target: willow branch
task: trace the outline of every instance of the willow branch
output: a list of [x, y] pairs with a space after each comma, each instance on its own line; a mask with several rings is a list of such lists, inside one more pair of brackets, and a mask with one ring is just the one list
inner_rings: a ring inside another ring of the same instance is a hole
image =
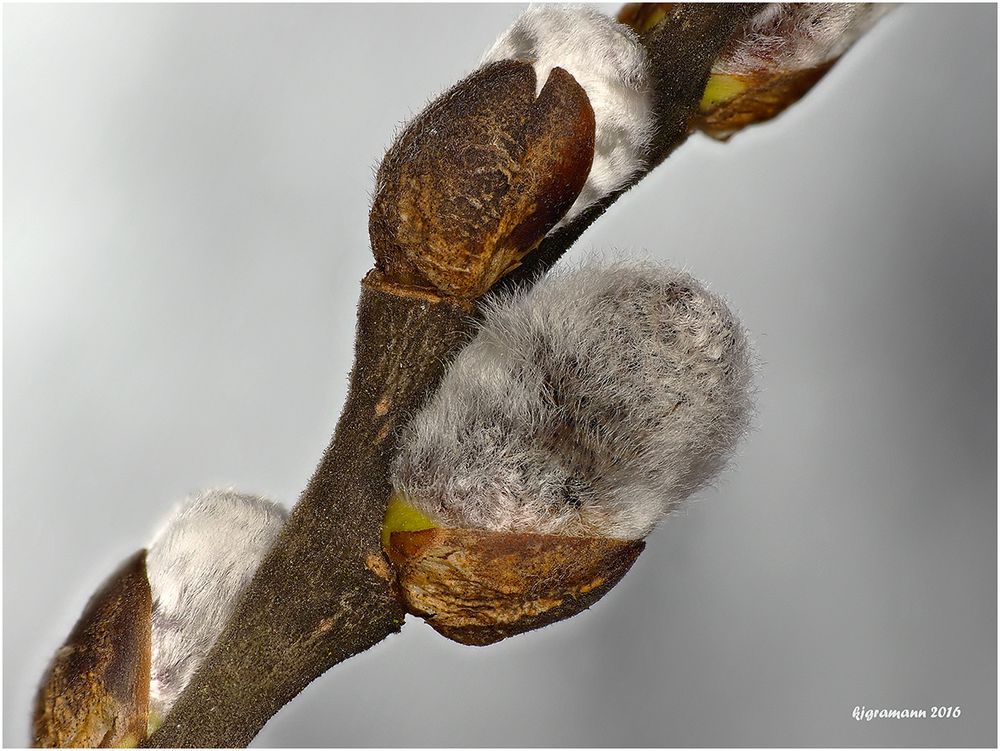
[[[146, 741], [149, 747], [226, 747], [247, 745], [273, 714], [330, 667], [370, 647], [401, 627], [404, 615], [394, 595], [392, 578], [378, 538], [390, 491], [388, 477], [396, 432], [439, 381], [448, 358], [463, 345], [474, 326], [473, 307], [445, 299], [395, 294], [371, 281], [363, 284], [359, 306], [355, 356], [348, 397], [333, 438], [274, 549], [263, 562], [223, 633], [159, 730]], [[551, 267], [593, 221], [628, 188], [655, 167], [686, 139], [714, 58], [749, 9], [742, 5], [680, 5], [671, 6], [661, 22], [642, 36], [653, 62], [657, 134], [647, 167], [627, 186], [543, 241], [519, 269], [497, 287], [527, 282]]]
[[698, 106], [710, 74], [712, 63], [739, 24], [751, 16], [754, 8], [753, 4], [724, 4], [702, 5], [678, 3], [665, 6], [665, 18], [640, 36], [650, 55], [654, 110], [657, 128], [645, 169], [639, 172], [623, 187], [580, 214], [575, 220], [547, 237], [521, 267], [504, 279], [499, 286], [504, 288], [527, 283], [548, 271], [579, 238], [607, 209], [686, 141], [692, 130], [692, 123], [699, 111]]

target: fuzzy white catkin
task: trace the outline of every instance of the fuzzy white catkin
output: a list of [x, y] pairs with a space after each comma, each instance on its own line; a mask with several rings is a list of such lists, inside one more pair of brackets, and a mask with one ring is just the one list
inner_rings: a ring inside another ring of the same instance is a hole
[[686, 273], [646, 264], [590, 267], [549, 275], [529, 290], [489, 306], [478, 334], [448, 367], [440, 388], [405, 430], [393, 476], [395, 490], [442, 526], [632, 539], [646, 536], [657, 522], [720, 471], [750, 423], [752, 361], [744, 329], [725, 303]]
[[274, 543], [287, 517], [284, 507], [269, 500], [228, 489], [212, 489], [187, 499], [171, 516], [148, 547], [146, 565], [153, 600], [150, 712], [163, 718], [183, 690], [221, 631], [241, 594], [250, 581], [259, 564]]
[[894, 4], [852, 3], [770, 3], [764, 5], [733, 37], [733, 41], [713, 65], [713, 73], [742, 74], [760, 70], [781, 71], [807, 70], [836, 60], [879, 19], [894, 8]]
[[582, 6], [539, 5], [530, 7], [498, 39], [482, 59], [481, 64], [507, 59], [525, 60], [533, 63], [540, 91], [553, 67], [559, 67], [570, 73], [585, 90], [595, 113], [595, 153], [592, 167], [581, 194], [557, 227], [569, 221], [584, 210], [623, 185], [644, 166], [654, 129], [645, 49], [632, 29], [592, 7]]

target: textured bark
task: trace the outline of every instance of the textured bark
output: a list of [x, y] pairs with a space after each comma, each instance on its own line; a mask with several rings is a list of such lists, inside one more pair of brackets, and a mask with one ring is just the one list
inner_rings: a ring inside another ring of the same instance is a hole
[[318, 676], [337, 663], [373, 645], [401, 627], [404, 614], [393, 593], [388, 563], [381, 552], [380, 529], [390, 491], [388, 475], [396, 431], [440, 378], [447, 356], [463, 343], [472, 323], [467, 310], [450, 303], [400, 297], [365, 287], [359, 305], [355, 359], [347, 402], [331, 443], [270, 555], [264, 560], [227, 627], [159, 730], [148, 741], [149, 746], [245, 746], [276, 711]]
[[390, 538], [389, 556], [397, 570], [400, 592], [408, 611], [422, 617], [441, 634], [462, 644], [482, 646], [562, 620], [589, 608], [621, 580], [646, 545], [643, 541], [492, 532], [467, 529], [431, 529], [409, 532], [394, 532]]
[[[380, 550], [379, 531], [389, 495], [388, 471], [392, 457], [393, 434], [440, 379], [446, 358], [461, 346], [473, 325], [462, 306], [441, 301], [433, 290], [422, 288], [425, 274], [413, 267], [414, 279], [398, 280], [376, 267], [361, 296], [355, 361], [348, 398], [332, 442], [271, 555], [263, 563], [228, 626], [159, 730], [146, 743], [150, 746], [245, 746], [276, 711], [327, 669], [398, 630], [404, 614], [393, 593], [388, 564]], [[683, 5], [665, 15], [663, 22], [642, 36], [653, 59], [658, 131], [647, 170], [635, 178], [632, 185], [686, 139], [715, 54], [747, 13], [746, 5]], [[547, 270], [627, 186], [540, 243], [517, 269], [495, 286], [493, 290], [528, 281]], [[385, 259], [399, 254], [387, 247], [375, 253]]]

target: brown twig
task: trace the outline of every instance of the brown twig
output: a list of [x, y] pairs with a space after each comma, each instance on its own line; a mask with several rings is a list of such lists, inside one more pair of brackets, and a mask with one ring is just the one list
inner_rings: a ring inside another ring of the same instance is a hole
[[373, 645], [401, 627], [404, 613], [394, 597], [388, 566], [380, 550], [380, 528], [390, 490], [388, 475], [395, 431], [440, 377], [447, 355], [460, 346], [471, 325], [468, 312], [447, 302], [401, 297], [365, 287], [359, 303], [354, 366], [347, 400], [333, 439], [270, 555], [264, 562], [204, 664], [147, 745], [172, 746], [245, 746], [276, 711], [328, 668]]
[[[329, 668], [399, 630], [404, 615], [394, 596], [391, 575], [380, 547], [379, 532], [390, 490], [388, 472], [394, 449], [394, 434], [440, 379], [446, 361], [466, 340], [473, 327], [472, 308], [431, 296], [401, 296], [371, 283], [363, 285], [359, 306], [355, 358], [347, 401], [331, 442], [272, 553], [264, 561], [229, 624], [159, 730], [145, 744], [160, 747], [197, 746], [245, 746], [286, 702]], [[670, 6], [660, 23], [642, 35], [652, 57], [658, 132], [647, 169], [633, 180], [633, 185], [685, 140], [714, 56], [749, 10], [743, 5], [679, 5]], [[548, 238], [497, 288], [527, 282], [548, 269], [626, 187]]]

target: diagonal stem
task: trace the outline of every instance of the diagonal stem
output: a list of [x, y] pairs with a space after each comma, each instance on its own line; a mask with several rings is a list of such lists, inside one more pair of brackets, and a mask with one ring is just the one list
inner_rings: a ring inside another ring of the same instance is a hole
[[[463, 345], [475, 325], [470, 310], [450, 302], [399, 296], [363, 284], [359, 308], [355, 359], [347, 401], [332, 440], [271, 554], [265, 559], [226, 628], [159, 730], [146, 740], [147, 747], [204, 747], [245, 746], [280, 708], [330, 667], [368, 648], [399, 629], [404, 616], [392, 593], [391, 575], [380, 549], [379, 532], [390, 490], [388, 478], [396, 431], [440, 380], [447, 359]], [[543, 241], [520, 268], [494, 289], [529, 283], [550, 268], [594, 220], [621, 195], [685, 141], [713, 60], [738, 24], [750, 12], [747, 5], [697, 5], [672, 4], [661, 22], [643, 35], [652, 62], [658, 130], [647, 167], [631, 183]]]
[[147, 740], [150, 746], [245, 746], [271, 716], [314, 679], [329, 668], [399, 630], [404, 614], [393, 594], [388, 566], [380, 550], [380, 528], [390, 490], [388, 475], [397, 431], [440, 377], [448, 354], [461, 346], [473, 322], [465, 309], [451, 304], [398, 296], [364, 287], [359, 304], [355, 360], [348, 399], [331, 442], [272, 552], [263, 562], [225, 630], [159, 730]]

